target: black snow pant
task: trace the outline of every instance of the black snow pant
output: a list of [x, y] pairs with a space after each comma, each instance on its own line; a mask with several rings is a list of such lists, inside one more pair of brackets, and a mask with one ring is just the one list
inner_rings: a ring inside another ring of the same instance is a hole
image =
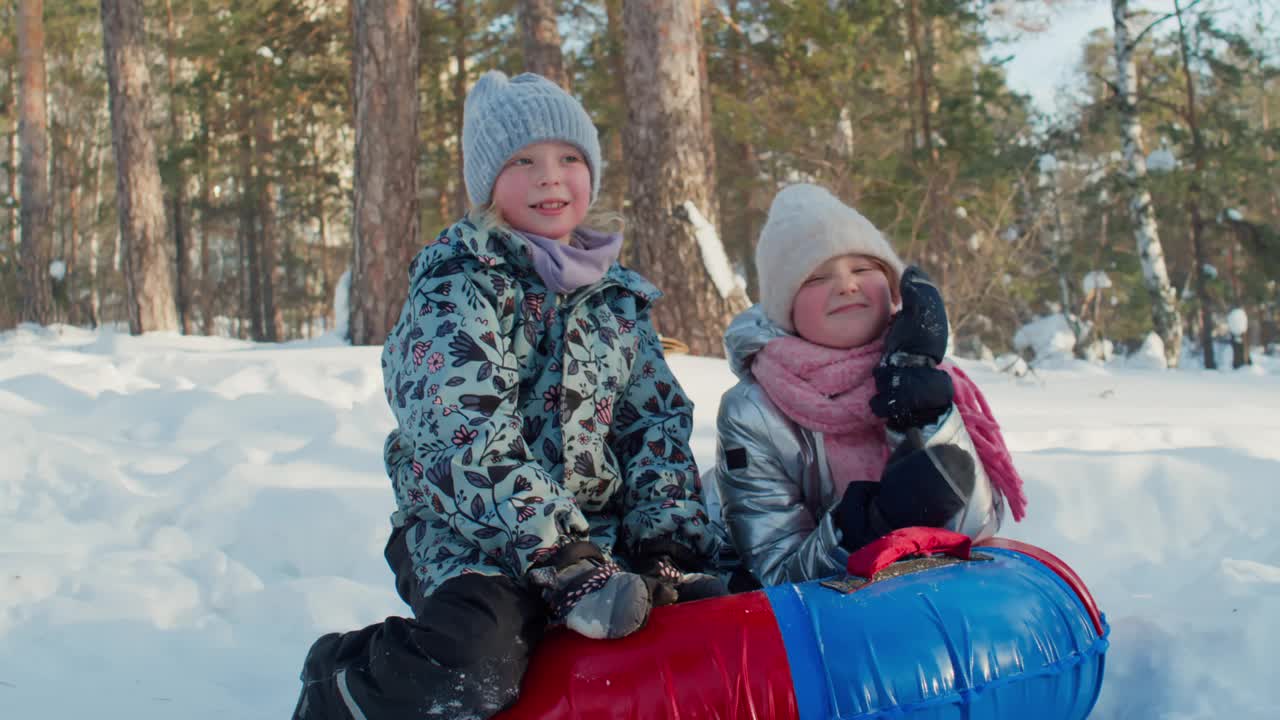
[[449, 579], [428, 596], [421, 592], [404, 537], [411, 525], [393, 531], [386, 549], [387, 560], [396, 575], [397, 589], [414, 611], [414, 618], [392, 617], [357, 631], [327, 634], [316, 641], [307, 655], [301, 677], [303, 688], [292, 720], [402, 720], [424, 718], [487, 719], [515, 701], [532, 652], [546, 627], [546, 610], [540, 596], [505, 577], [469, 574]]

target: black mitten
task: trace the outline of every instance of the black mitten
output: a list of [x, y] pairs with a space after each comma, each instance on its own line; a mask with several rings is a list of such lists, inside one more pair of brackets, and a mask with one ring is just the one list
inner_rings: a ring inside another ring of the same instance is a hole
[[642, 542], [632, 555], [632, 568], [651, 583], [656, 582], [659, 586], [654, 590], [655, 606], [665, 604], [667, 597], [664, 590], [668, 588], [676, 593], [673, 602], [684, 602], [722, 596], [728, 594], [727, 588], [718, 577], [702, 572], [705, 565], [695, 553], [683, 544], [670, 540], [659, 539]]
[[950, 375], [946, 372], [933, 367], [901, 367], [889, 365], [875, 368], [873, 374], [878, 393], [870, 399], [871, 412], [884, 419], [891, 429], [900, 433], [936, 422], [950, 407], [954, 399], [954, 386]]
[[881, 491], [877, 502], [879, 511], [888, 525], [894, 529], [905, 527], [939, 527], [945, 524], [963, 508], [971, 495], [976, 482], [974, 457], [962, 449], [953, 445], [939, 446], [902, 452], [897, 459], [891, 458], [881, 478]]
[[941, 293], [924, 271], [916, 266], [910, 266], [904, 271], [900, 284], [901, 308], [893, 317], [886, 337], [884, 355], [885, 364], [915, 365], [924, 364], [919, 360], [909, 357], [931, 360], [934, 365], [940, 363], [945, 355], [949, 332], [945, 306]]
[[935, 422], [949, 409], [954, 397], [954, 387], [949, 374], [936, 368], [945, 354], [948, 337], [948, 330], [945, 307], [941, 294], [921, 269], [913, 266], [904, 271], [900, 287], [902, 307], [892, 320], [886, 336], [884, 353], [879, 367], [873, 371], [878, 393], [869, 401], [872, 412], [886, 420], [890, 428], [900, 433]]
[[896, 453], [884, 471], [880, 482], [855, 482], [850, 484], [836, 510], [835, 522], [842, 535], [841, 544], [847, 551], [852, 552], [893, 530], [908, 527], [941, 527], [953, 518], [967, 503], [976, 481], [974, 460], [968, 453], [954, 446], [941, 446]]

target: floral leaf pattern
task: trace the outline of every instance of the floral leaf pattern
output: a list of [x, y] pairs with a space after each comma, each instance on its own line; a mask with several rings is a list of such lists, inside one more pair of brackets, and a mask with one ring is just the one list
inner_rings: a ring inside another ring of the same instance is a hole
[[397, 522], [415, 522], [414, 532], [406, 534], [414, 566], [426, 593], [451, 577], [470, 572], [518, 576], [567, 541], [589, 538], [609, 554], [620, 541], [630, 544], [654, 537], [671, 537], [710, 557], [716, 549], [695, 484], [697, 475], [688, 445], [693, 408], [666, 365], [647, 310], [657, 292], [644, 278], [615, 265], [600, 283], [563, 296], [546, 290], [520, 241], [500, 231], [482, 232], [465, 219], [447, 229], [412, 261], [409, 299], [383, 350], [382, 364], [387, 395], [398, 424], [384, 446], [384, 458], [398, 504]]

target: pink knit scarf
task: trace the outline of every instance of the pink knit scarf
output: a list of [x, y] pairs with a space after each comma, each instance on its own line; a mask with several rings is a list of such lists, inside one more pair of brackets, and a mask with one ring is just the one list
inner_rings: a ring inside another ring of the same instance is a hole
[[[847, 350], [828, 348], [792, 336], [771, 340], [755, 357], [751, 371], [766, 393], [785, 415], [801, 426], [824, 434], [826, 453], [838, 497], [851, 481], [879, 480], [889, 455], [884, 422], [870, 411], [869, 401], [876, 391], [872, 373], [883, 351], [882, 341]], [[951, 375], [955, 389], [955, 402], [979, 456], [995, 488], [1004, 496], [1016, 521], [1025, 517], [1026, 499], [1019, 476], [986, 399], [972, 380], [953, 364], [945, 361], [941, 367]]]

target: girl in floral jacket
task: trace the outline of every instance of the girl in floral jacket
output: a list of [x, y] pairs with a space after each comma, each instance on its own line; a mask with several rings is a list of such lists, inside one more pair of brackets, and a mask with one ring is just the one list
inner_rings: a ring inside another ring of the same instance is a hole
[[304, 689], [294, 718], [487, 717], [513, 701], [532, 649], [547, 622], [560, 623], [591, 638], [618, 638], [642, 627], [653, 605], [722, 593], [719, 582], [699, 572], [717, 549], [696, 485], [697, 472], [689, 446], [693, 406], [671, 373], [649, 318], [649, 306], [660, 294], [648, 281], [616, 263], [622, 236], [591, 231], [582, 224], [600, 186], [597, 131], [578, 101], [541, 76], [489, 73], [481, 78], [466, 99], [463, 140], [466, 187], [476, 210], [444, 231], [411, 263], [409, 298], [383, 349], [382, 362], [387, 398], [398, 423], [385, 444], [385, 461], [398, 504], [386, 553], [401, 595], [414, 610], [414, 619], [393, 618], [355, 633], [326, 635], [314, 644], [303, 672]]

